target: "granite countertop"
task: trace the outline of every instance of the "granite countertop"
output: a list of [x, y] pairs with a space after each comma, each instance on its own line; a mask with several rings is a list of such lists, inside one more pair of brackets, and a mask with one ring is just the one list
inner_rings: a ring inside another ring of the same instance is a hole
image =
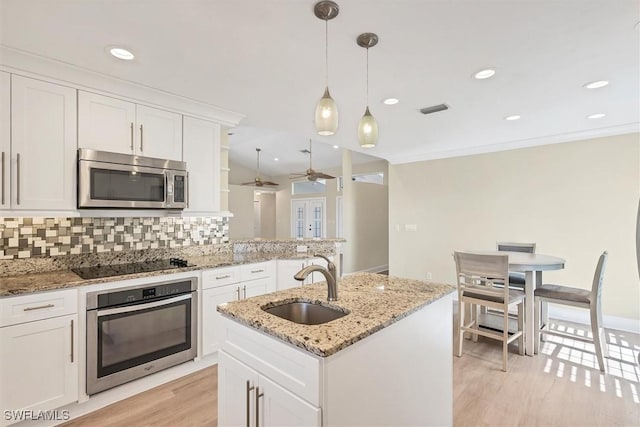
[[[369, 273], [358, 273], [344, 278], [338, 284], [338, 301], [327, 303], [327, 285], [323, 282], [223, 304], [218, 306], [218, 312], [240, 323], [259, 330], [321, 357], [327, 357], [364, 338], [454, 291], [454, 287], [447, 284], [404, 279]], [[261, 307], [269, 307], [292, 301], [318, 302], [323, 305], [337, 307], [343, 311], [348, 310], [349, 314], [343, 317], [321, 325], [305, 325], [294, 323], [263, 311]]]
[[[93, 279], [83, 279], [71, 270], [59, 270], [0, 277], [0, 297], [11, 296], [67, 288], [126, 280], [144, 277], [151, 277], [160, 275], [202, 270], [230, 266], [255, 263], [279, 259], [304, 259], [313, 257], [312, 253], [279, 253], [275, 252], [263, 253], [253, 253], [244, 254], [232, 253], [184, 257], [191, 266], [186, 267], [108, 277]], [[135, 263], [135, 259], [129, 261]]]

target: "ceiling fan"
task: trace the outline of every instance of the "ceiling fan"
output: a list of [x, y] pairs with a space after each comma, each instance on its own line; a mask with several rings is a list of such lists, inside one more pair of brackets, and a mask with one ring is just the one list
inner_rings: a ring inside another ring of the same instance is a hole
[[308, 152], [309, 156], [309, 167], [304, 173], [292, 174], [291, 175], [290, 179], [293, 179], [305, 177], [310, 181], [315, 181], [320, 178], [321, 179], [333, 179], [336, 177], [321, 172], [315, 171], [312, 167], [312, 163], [311, 138], [309, 144], [309, 148]]
[[257, 174], [254, 180], [255, 181], [243, 183], [240, 185], [254, 185], [260, 187], [267, 185], [265, 186], [277, 186], [278, 184], [273, 182], [267, 181], [263, 181], [260, 176], [260, 165], [259, 160], [261, 148], [256, 148], [257, 156]]

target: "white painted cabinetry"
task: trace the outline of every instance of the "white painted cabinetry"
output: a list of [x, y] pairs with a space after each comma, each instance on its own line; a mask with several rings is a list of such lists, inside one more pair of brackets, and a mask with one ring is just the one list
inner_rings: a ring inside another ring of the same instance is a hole
[[9, 163], [11, 154], [10, 147], [10, 121], [11, 117], [10, 112], [10, 105], [11, 101], [10, 96], [10, 74], [5, 72], [0, 72], [0, 194], [0, 209], [8, 209], [10, 206], [10, 196], [9, 198], [10, 187], [9, 183], [10, 179]]
[[[0, 407], [4, 410], [51, 410], [78, 400], [78, 335], [77, 290], [59, 291], [0, 299]], [[8, 424], [14, 420], [6, 420], [6, 413], [0, 422]]]
[[11, 158], [10, 164], [11, 176], [11, 208], [22, 210], [75, 210], [75, 174], [77, 131], [76, 89], [12, 74], [11, 81]]
[[190, 117], [184, 115], [183, 122], [183, 159], [186, 163], [189, 176], [189, 196], [188, 207], [184, 213], [199, 213], [216, 212], [220, 210], [220, 194], [219, 190], [220, 182], [220, 124]]
[[221, 321], [221, 316], [216, 309], [217, 305], [228, 302], [239, 300], [276, 291], [275, 267], [273, 261], [259, 263], [249, 264], [239, 266], [227, 267], [203, 271], [202, 276], [202, 355], [209, 355], [219, 350], [222, 338]]
[[78, 147], [128, 154], [133, 154], [164, 159], [182, 160], [182, 118], [180, 114], [146, 106], [119, 99], [79, 90], [78, 107]]
[[321, 410], [305, 401], [228, 354], [221, 351], [219, 358], [218, 387], [219, 414], [220, 426], [243, 426], [247, 425], [267, 427], [276, 426], [321, 426]]

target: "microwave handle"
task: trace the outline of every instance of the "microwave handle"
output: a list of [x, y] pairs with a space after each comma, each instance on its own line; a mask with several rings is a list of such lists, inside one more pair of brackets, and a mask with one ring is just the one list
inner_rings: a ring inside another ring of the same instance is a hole
[[190, 195], [189, 188], [189, 174], [190, 173], [186, 172], [185, 186], [186, 188], [186, 207], [189, 208]]

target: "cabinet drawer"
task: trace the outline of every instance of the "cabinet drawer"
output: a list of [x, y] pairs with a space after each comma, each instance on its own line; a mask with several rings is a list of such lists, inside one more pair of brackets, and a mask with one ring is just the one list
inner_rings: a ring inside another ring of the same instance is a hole
[[39, 293], [21, 296], [9, 297], [0, 299], [0, 327], [12, 325], [77, 313], [77, 289], [69, 289], [69, 290]]
[[274, 272], [273, 262], [271, 261], [259, 263], [249, 264], [240, 266], [241, 272], [240, 276], [242, 281], [246, 281], [273, 276]]
[[203, 271], [202, 275], [203, 283], [202, 285], [203, 289], [206, 289], [219, 286], [236, 283], [240, 281], [240, 271], [239, 267], [229, 267], [204, 271]]
[[293, 347], [249, 327], [244, 326], [222, 316], [223, 330], [223, 350], [291, 392], [315, 406], [320, 406], [321, 372], [320, 358]]

